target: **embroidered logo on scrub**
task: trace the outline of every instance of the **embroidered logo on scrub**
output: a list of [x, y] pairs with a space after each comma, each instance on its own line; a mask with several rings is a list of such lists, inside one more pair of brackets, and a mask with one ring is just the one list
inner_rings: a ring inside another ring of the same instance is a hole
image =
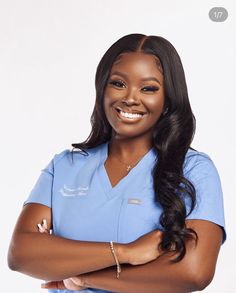
[[139, 205], [143, 202], [139, 199], [133, 198], [129, 198], [131, 199], [128, 199], [128, 204], [137, 204]]
[[87, 195], [88, 190], [89, 188], [88, 186], [84, 187], [79, 186], [78, 188], [72, 188], [74, 189], [68, 188], [64, 183], [63, 189], [62, 187], [59, 191], [63, 196], [68, 197], [83, 196]]

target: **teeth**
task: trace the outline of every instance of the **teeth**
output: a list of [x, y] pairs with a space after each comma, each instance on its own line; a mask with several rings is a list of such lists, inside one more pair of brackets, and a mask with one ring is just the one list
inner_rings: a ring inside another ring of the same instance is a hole
[[139, 118], [143, 116], [140, 114], [135, 113], [135, 114], [128, 113], [121, 111], [120, 112], [121, 116], [123, 116], [127, 118], [134, 119], [135, 118]]

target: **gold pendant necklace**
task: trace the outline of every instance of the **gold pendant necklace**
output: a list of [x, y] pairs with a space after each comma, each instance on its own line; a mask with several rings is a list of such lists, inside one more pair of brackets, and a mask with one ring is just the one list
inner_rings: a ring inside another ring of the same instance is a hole
[[127, 171], [128, 173], [131, 169], [133, 167], [130, 165], [128, 165], [127, 167]]
[[122, 161], [117, 157], [115, 156], [116, 159], [124, 165], [126, 166], [126, 171], [128, 172], [143, 158], [141, 157], [135, 165], [131, 165], [131, 164], [128, 165]]
[[[137, 165], [139, 161], [143, 158], [144, 155], [137, 161], [135, 165], [131, 164], [126, 165], [128, 164], [126, 163], [125, 163], [122, 161], [117, 157], [113, 155], [114, 157], [115, 158], [121, 163], [126, 166], [126, 169], [127, 173], [136, 165]], [[110, 149], [108, 145], [109, 152], [107, 153], [110, 153]]]

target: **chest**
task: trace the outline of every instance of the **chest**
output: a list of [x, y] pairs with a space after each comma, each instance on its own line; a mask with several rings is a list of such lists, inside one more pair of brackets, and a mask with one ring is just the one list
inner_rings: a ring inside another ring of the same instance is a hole
[[105, 165], [100, 164], [88, 178], [86, 170], [81, 169], [79, 173], [64, 173], [63, 180], [57, 180], [57, 176], [55, 176], [52, 201], [52, 209], [54, 234], [71, 239], [89, 241], [108, 241], [113, 240], [122, 243], [126, 243], [136, 239], [144, 234], [159, 228], [159, 220], [161, 212], [160, 208], [154, 201], [155, 194], [151, 186], [146, 184], [148, 176], [152, 174], [127, 173], [122, 169], [115, 169], [108, 165], [106, 170]]
[[104, 166], [105, 172], [106, 172], [112, 188], [114, 188], [124, 177], [128, 176], [129, 170], [128, 166], [127, 166], [120, 164], [115, 164], [115, 162], [109, 159], [105, 161]]

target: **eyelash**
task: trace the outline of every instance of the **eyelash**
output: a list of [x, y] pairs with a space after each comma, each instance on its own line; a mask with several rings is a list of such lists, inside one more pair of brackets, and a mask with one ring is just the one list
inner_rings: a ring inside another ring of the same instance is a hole
[[[120, 88], [125, 86], [124, 82], [123, 82], [119, 80], [112, 80], [114, 81], [109, 81], [109, 85], [110, 84], [116, 87]], [[142, 89], [142, 90], [147, 91], [149, 91], [154, 92], [159, 90], [159, 87], [151, 86], [147, 86], [143, 88]]]
[[117, 80], [113, 80], [108, 83], [117, 87], [125, 86], [125, 84], [121, 81]]

